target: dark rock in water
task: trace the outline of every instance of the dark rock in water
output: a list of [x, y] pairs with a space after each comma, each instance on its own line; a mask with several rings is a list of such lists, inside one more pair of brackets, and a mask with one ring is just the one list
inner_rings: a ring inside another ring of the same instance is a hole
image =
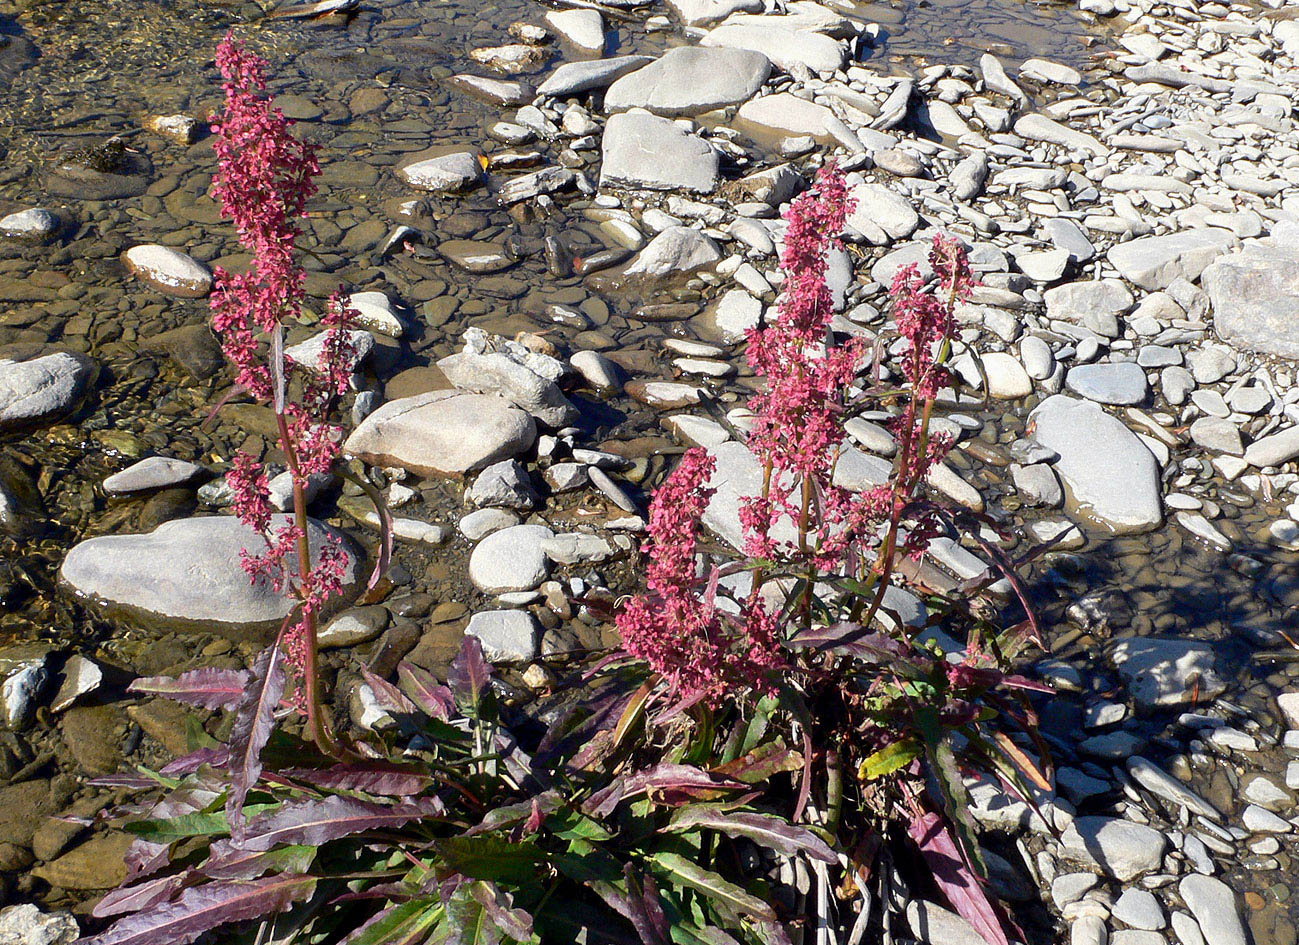
[[164, 353], [197, 380], [204, 381], [215, 375], [222, 367], [224, 360], [219, 344], [206, 325], [189, 325], [163, 332], [143, 341], [142, 347], [146, 350]]
[[115, 137], [102, 144], [89, 146], [74, 151], [60, 159], [48, 176], [46, 184], [48, 190], [57, 195], [82, 199], [101, 200], [142, 195], [148, 187], [153, 168], [147, 157], [140, 152], [129, 149], [120, 137]]

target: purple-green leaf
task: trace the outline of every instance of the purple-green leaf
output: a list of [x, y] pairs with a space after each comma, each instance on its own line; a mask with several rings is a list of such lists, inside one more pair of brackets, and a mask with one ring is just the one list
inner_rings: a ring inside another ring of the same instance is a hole
[[1009, 945], [998, 914], [982, 888], [976, 875], [964, 859], [940, 816], [932, 812], [926, 812], [912, 820], [908, 827], [908, 833], [917, 845], [940, 890], [960, 915], [968, 922], [989, 945]]
[[650, 768], [621, 777], [604, 789], [591, 796], [584, 805], [584, 809], [595, 816], [603, 817], [611, 813], [623, 799], [647, 792], [666, 804], [680, 804], [692, 799], [714, 796], [717, 792], [745, 787], [742, 783], [725, 778], [720, 778], [698, 767], [669, 763], [663, 763]]
[[480, 642], [477, 637], [466, 634], [463, 639], [462, 648], [449, 666], [447, 677], [449, 686], [459, 701], [470, 706], [477, 706], [490, 683], [493, 667], [487, 662]]
[[204, 933], [225, 924], [268, 917], [288, 910], [293, 904], [309, 897], [315, 889], [316, 877], [286, 874], [248, 882], [207, 884], [186, 889], [176, 900], [121, 919], [107, 930], [93, 937], [79, 939], [74, 945], [188, 945]]
[[155, 695], [212, 710], [233, 708], [240, 704], [248, 686], [249, 672], [240, 670], [226, 670], [211, 668], [201, 668], [173, 677], [158, 676], [137, 678], [126, 688], [131, 692], [149, 695]]
[[125, 886], [112, 890], [102, 897], [92, 910], [92, 915], [101, 918], [150, 909], [161, 903], [169, 901], [183, 885], [187, 874], [175, 874], [150, 880], [131, 886]]
[[254, 664], [247, 688], [240, 703], [229, 741], [230, 755], [230, 785], [226, 805], [226, 810], [233, 836], [239, 838], [245, 821], [242, 811], [247, 794], [259, 778], [262, 768], [260, 756], [274, 728], [274, 713], [284, 693], [287, 681], [278, 644], [272, 644], [258, 658]]
[[395, 805], [387, 805], [340, 796], [333, 796], [320, 800], [313, 799], [289, 804], [255, 817], [248, 823], [244, 839], [238, 844], [248, 851], [268, 850], [277, 844], [302, 844], [318, 846], [340, 838], [379, 828], [401, 826], [413, 820], [440, 815], [444, 809], [442, 802], [433, 797]]
[[284, 873], [302, 874], [308, 870], [316, 854], [315, 847], [296, 845], [268, 851], [252, 851], [237, 847], [231, 840], [219, 840], [212, 843], [207, 860], [200, 868], [201, 872], [212, 879], [225, 880], [245, 880], [257, 878], [269, 871]]
[[432, 718], [447, 720], [454, 708], [454, 696], [449, 688], [437, 682], [436, 678], [427, 670], [403, 659], [398, 665], [397, 669], [400, 688], [420, 709]]
[[380, 761], [363, 761], [355, 763], [340, 764], [324, 769], [301, 768], [283, 770], [280, 774], [325, 790], [353, 791], [386, 796], [407, 797], [418, 793], [432, 784], [434, 780], [432, 776], [398, 765]]
[[825, 841], [808, 829], [791, 824], [779, 817], [755, 812], [727, 812], [707, 807], [687, 807], [674, 815], [669, 829], [677, 831], [705, 828], [733, 837], [744, 837], [787, 856], [803, 853], [814, 859], [830, 864], [838, 863], [837, 857]]
[[366, 683], [370, 688], [378, 705], [388, 712], [403, 715], [412, 715], [417, 711], [416, 707], [406, 695], [397, 687], [370, 671], [368, 667], [362, 666], [361, 673]]

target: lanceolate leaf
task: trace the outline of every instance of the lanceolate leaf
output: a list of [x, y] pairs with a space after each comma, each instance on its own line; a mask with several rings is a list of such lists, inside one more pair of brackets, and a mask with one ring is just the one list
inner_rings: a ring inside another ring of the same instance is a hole
[[449, 666], [447, 676], [449, 685], [458, 700], [471, 707], [476, 707], [487, 689], [493, 669], [485, 658], [481, 644], [477, 637], [466, 634], [464, 638], [461, 650]]
[[908, 764], [920, 755], [922, 750], [918, 742], [912, 739], [904, 739], [893, 743], [874, 753], [863, 761], [861, 767], [861, 775], [869, 781], [889, 774]]
[[85, 945], [188, 945], [205, 932], [225, 924], [267, 917], [286, 911], [295, 903], [309, 897], [315, 889], [316, 877], [294, 875], [280, 875], [250, 882], [209, 884], [188, 888], [175, 900], [122, 919], [95, 937], [79, 940]]
[[673, 816], [669, 830], [678, 831], [706, 828], [733, 837], [744, 837], [787, 856], [803, 853], [814, 859], [830, 864], [838, 863], [837, 857], [826, 843], [810, 830], [789, 823], [779, 817], [755, 812], [726, 812], [706, 807], [687, 807]]
[[233, 833], [238, 836], [244, 823], [242, 809], [248, 792], [256, 782], [262, 770], [260, 755], [274, 727], [274, 712], [284, 694], [286, 678], [279, 646], [276, 642], [262, 652], [254, 664], [248, 686], [240, 703], [230, 737], [230, 786], [226, 804], [226, 810]]
[[249, 672], [240, 670], [224, 670], [212, 668], [201, 668], [173, 677], [154, 676], [137, 678], [127, 687], [130, 692], [161, 696], [177, 701], [210, 709], [227, 709], [237, 707], [243, 698], [248, 685]]
[[504, 942], [526, 942], [532, 938], [532, 919], [525, 911], [508, 908], [508, 901], [493, 884], [477, 881], [462, 884], [446, 902], [446, 921], [435, 941], [449, 945], [499, 945]]
[[804, 762], [801, 753], [774, 742], [769, 742], [730, 762], [713, 769], [714, 773], [752, 785], [764, 781], [777, 774], [802, 770]]
[[775, 920], [775, 913], [769, 905], [716, 873], [701, 867], [692, 861], [675, 853], [661, 852], [654, 854], [652, 859], [668, 879], [697, 890], [708, 898], [724, 904], [729, 907], [762, 919]]
[[481, 881], [469, 884], [469, 896], [480, 905], [491, 920], [499, 929], [515, 941], [522, 942], [532, 938], [532, 918], [525, 910], [514, 907], [512, 897], [493, 883]]
[[159, 904], [170, 900], [181, 888], [186, 878], [185, 874], [176, 874], [151, 880], [132, 886], [127, 886], [112, 890], [103, 897], [92, 909], [92, 915], [98, 918], [104, 918], [115, 915], [137, 912], [155, 907]]
[[397, 667], [399, 683], [402, 690], [420, 709], [433, 718], [447, 720], [454, 708], [454, 696], [449, 688], [439, 683], [428, 670], [404, 660]]
[[[224, 809], [208, 812], [194, 812], [160, 816], [152, 816], [149, 820], [136, 821], [126, 824], [125, 829], [148, 841], [159, 843], [168, 843], [193, 837], [222, 836], [229, 832], [230, 828]], [[246, 813], [253, 817], [273, 805], [248, 805]]]
[[980, 885], [977, 877], [962, 857], [953, 839], [938, 815], [927, 811], [909, 824], [908, 833], [917, 845], [938, 886], [956, 911], [973, 926], [989, 945], [1009, 945], [999, 917]]
[[268, 872], [301, 874], [306, 872], [315, 858], [317, 848], [310, 846], [296, 845], [268, 851], [249, 851], [235, 847], [230, 840], [221, 840], [212, 844], [207, 860], [200, 868], [201, 872], [210, 878], [224, 880], [242, 880], [258, 878]]
[[379, 761], [363, 761], [358, 763], [342, 764], [323, 769], [301, 768], [283, 770], [281, 774], [317, 787], [337, 791], [355, 791], [384, 796], [407, 797], [417, 794], [432, 784], [435, 779], [430, 775], [397, 765]]
[[435, 900], [417, 899], [388, 907], [343, 940], [338, 945], [401, 945], [424, 940], [429, 931], [443, 914], [443, 905]]
[[361, 670], [363, 677], [373, 693], [378, 704], [387, 711], [401, 715], [410, 715], [416, 713], [416, 707], [400, 689], [373, 673], [366, 667], [362, 665]]
[[719, 777], [695, 766], [668, 763], [662, 763], [651, 768], [628, 775], [587, 799], [585, 810], [598, 816], [608, 816], [623, 799], [646, 793], [666, 804], [680, 804], [692, 799], [709, 798], [727, 790], [744, 787], [742, 783]]
[[258, 816], [248, 823], [244, 837], [239, 844], [243, 849], [253, 851], [269, 850], [277, 844], [303, 844], [318, 846], [339, 838], [381, 828], [401, 826], [411, 821], [440, 815], [445, 807], [435, 796], [392, 806], [340, 796], [333, 796], [320, 800], [313, 799], [284, 805], [277, 809]]

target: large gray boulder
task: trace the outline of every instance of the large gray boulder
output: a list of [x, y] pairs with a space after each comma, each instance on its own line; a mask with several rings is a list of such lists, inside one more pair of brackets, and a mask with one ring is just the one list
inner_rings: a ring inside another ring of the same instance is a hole
[[420, 475], [462, 475], [525, 452], [536, 439], [536, 424], [532, 416], [498, 395], [472, 393], [455, 390], [440, 390], [387, 402], [368, 416], [351, 434], [343, 447], [346, 453], [381, 466], [398, 466]]
[[1126, 683], [1138, 709], [1149, 710], [1186, 705], [1198, 700], [1209, 701], [1224, 692], [1227, 684], [1217, 672], [1214, 651], [1207, 643], [1170, 638], [1148, 637], [1135, 637], [1117, 641], [1111, 653], [1111, 660]]
[[1062, 834], [1061, 855], [1065, 860], [1095, 869], [1124, 882], [1129, 882], [1144, 874], [1160, 868], [1167, 840], [1161, 833], [1147, 826], [1115, 818], [1091, 816], [1076, 818]]
[[658, 278], [677, 273], [684, 273], [715, 264], [722, 258], [721, 250], [712, 239], [693, 227], [673, 226], [665, 229], [648, 244], [625, 270], [625, 275]]
[[834, 39], [816, 32], [792, 29], [782, 26], [726, 23], [712, 30], [699, 41], [701, 45], [708, 46], [747, 49], [761, 52], [782, 69], [791, 71], [803, 68], [822, 73], [834, 72], [843, 66], [847, 52], [845, 45]]
[[1152, 453], [1120, 420], [1106, 413], [1096, 404], [1056, 394], [1041, 403], [1030, 415], [1029, 425], [1033, 438], [1060, 456], [1054, 467], [1066, 486], [1070, 510], [1095, 520], [1118, 533], [1138, 531], [1158, 525], [1162, 519], [1159, 467]]
[[518, 343], [490, 336], [480, 329], [472, 328], [465, 333], [463, 350], [440, 360], [437, 365], [457, 388], [482, 393], [498, 394], [550, 427], [560, 428], [576, 421], [579, 413], [555, 382], [564, 372], [564, 367], [554, 358], [533, 352]]
[[0, 359], [0, 432], [32, 426], [55, 419], [73, 409], [79, 403], [94, 372], [93, 363], [82, 356], [68, 352], [58, 352], [24, 361]]
[[668, 5], [677, 16], [688, 26], [708, 25], [722, 21], [732, 14], [745, 12], [760, 13], [763, 9], [763, 0], [668, 0]]
[[709, 194], [717, 187], [719, 176], [719, 156], [707, 142], [666, 118], [641, 112], [626, 112], [611, 116], [606, 123], [602, 144], [603, 149], [600, 186], [641, 187], [662, 190], [684, 190]]
[[1270, 239], [1251, 241], [1240, 251], [1220, 257], [1202, 272], [1201, 282], [1211, 301], [1215, 327], [1222, 340], [1262, 353], [1299, 359], [1299, 227], [1278, 225]]
[[[203, 628], [231, 631], [254, 631], [278, 627], [294, 606], [293, 598], [274, 590], [265, 580], [252, 581], [240, 562], [242, 550], [256, 556], [266, 549], [262, 536], [233, 516], [212, 516], [172, 520], [145, 534], [100, 536], [82, 541], [69, 551], [60, 570], [61, 584], [77, 597], [151, 626]], [[361, 579], [363, 556], [346, 534], [313, 520], [307, 527], [314, 560], [319, 560], [319, 551], [326, 541], [339, 541], [345, 558], [345, 592]], [[289, 515], [277, 515], [272, 524], [276, 529], [293, 521]]]
[[690, 116], [746, 101], [760, 89], [771, 73], [771, 62], [764, 54], [752, 50], [684, 46], [671, 49], [656, 61], [615, 81], [606, 93], [604, 103], [606, 112], [613, 113], [639, 107], [661, 116]]
[[1195, 281], [1213, 261], [1233, 247], [1237, 239], [1231, 231], [1217, 228], [1201, 228], [1181, 231], [1164, 235], [1147, 237], [1116, 244], [1107, 253], [1108, 261], [1129, 281], [1149, 291], [1163, 290], [1179, 278]]

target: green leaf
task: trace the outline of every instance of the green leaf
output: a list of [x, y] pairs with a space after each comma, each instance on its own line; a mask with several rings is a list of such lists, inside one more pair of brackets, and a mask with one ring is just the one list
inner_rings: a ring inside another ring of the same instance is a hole
[[[208, 813], [197, 812], [168, 818], [164, 820], [151, 820], [131, 822], [125, 825], [126, 830], [153, 842], [165, 843], [193, 837], [227, 835], [230, 829], [225, 810], [219, 810]], [[262, 812], [275, 808], [279, 804], [255, 804], [244, 807], [245, 814], [250, 818]]]
[[191, 753], [202, 749], [214, 749], [220, 747], [220, 743], [203, 729], [200, 719], [196, 716], [186, 714], [185, 719], [185, 729], [187, 748]]
[[677, 854], [664, 852], [655, 854], [651, 860], [665, 879], [692, 888], [711, 900], [748, 914], [774, 920], [775, 914], [770, 905], [746, 892], [743, 888]]
[[438, 900], [416, 899], [390, 907], [375, 921], [354, 937], [348, 939], [348, 945], [387, 945], [420, 940], [444, 915], [442, 904]]
[[473, 878], [501, 882], [511, 886], [533, 885], [539, 880], [537, 866], [541, 861], [541, 856], [535, 844], [530, 842], [514, 843], [493, 835], [485, 834], [471, 837], [455, 837], [440, 841], [436, 845], [450, 869]]
[[598, 841], [607, 841], [614, 835], [598, 822], [577, 811], [566, 809], [554, 813], [547, 818], [545, 826], [554, 835], [565, 840], [573, 840], [580, 839]]
[[863, 761], [860, 770], [859, 776], [867, 780], [874, 780], [897, 771], [921, 755], [921, 746], [913, 739], [905, 739], [893, 743], [876, 752]]

